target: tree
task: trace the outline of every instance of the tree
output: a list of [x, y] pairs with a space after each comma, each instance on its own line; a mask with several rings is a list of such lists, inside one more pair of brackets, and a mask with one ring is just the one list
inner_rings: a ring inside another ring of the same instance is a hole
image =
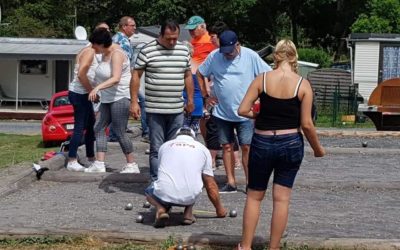
[[369, 0], [367, 4], [367, 9], [366, 13], [360, 14], [356, 21], [355, 21], [351, 27], [351, 31], [355, 33], [400, 33], [400, 22], [399, 18], [400, 14], [400, 0]]
[[68, 20], [68, 16], [71, 12], [73, 1], [71, 0], [67, 0], [60, 2], [56, 0], [38, 0], [36, 1], [31, 1], [27, 2], [21, 1], [22, 4], [18, 7], [7, 12], [9, 13], [4, 22], [9, 23], [9, 25], [0, 27], [0, 34], [9, 36], [28, 37], [72, 37], [72, 22]]

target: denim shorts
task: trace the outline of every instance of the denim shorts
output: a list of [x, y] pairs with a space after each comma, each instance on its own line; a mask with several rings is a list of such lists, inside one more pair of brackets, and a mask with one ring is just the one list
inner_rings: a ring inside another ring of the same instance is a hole
[[234, 131], [236, 130], [237, 136], [239, 143], [239, 145], [250, 145], [253, 133], [254, 133], [254, 128], [253, 121], [249, 120], [238, 122], [227, 121], [216, 117], [215, 118], [218, 128], [219, 141], [221, 145], [227, 144], [231, 144], [235, 142], [235, 135]]
[[145, 195], [152, 197], [155, 200], [160, 204], [166, 209], [168, 210], [169, 209], [173, 206], [184, 207], [188, 206], [186, 205], [181, 205], [169, 202], [164, 201], [162, 200], [154, 194], [154, 187], [151, 183], [151, 185], [145, 189]]
[[270, 176], [274, 171], [273, 183], [281, 185], [289, 188], [293, 188], [294, 181], [304, 156], [304, 143], [302, 133], [292, 133], [294, 134], [276, 135], [266, 135], [254, 134], [252, 140], [250, 148], [248, 169], [249, 173], [248, 188], [255, 190], [262, 191], [266, 190], [267, 188]]

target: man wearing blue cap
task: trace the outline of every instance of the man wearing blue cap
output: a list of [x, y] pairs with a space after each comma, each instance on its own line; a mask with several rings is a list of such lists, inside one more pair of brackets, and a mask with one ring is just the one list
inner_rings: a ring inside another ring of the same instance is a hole
[[252, 81], [260, 74], [271, 70], [271, 68], [261, 59], [257, 53], [247, 48], [240, 45], [236, 33], [231, 30], [227, 30], [219, 35], [220, 49], [212, 52], [198, 69], [197, 74], [200, 84], [204, 90], [205, 78], [212, 77], [215, 97], [209, 97], [206, 93], [202, 93], [208, 105], [214, 106], [213, 114], [216, 118], [219, 135], [219, 140], [223, 148], [223, 158], [227, 179], [227, 184], [220, 189], [220, 193], [232, 193], [237, 191], [234, 170], [234, 163], [231, 158], [231, 152], [233, 151], [234, 135], [234, 130], [236, 130], [239, 141], [242, 151], [242, 164], [247, 179], [247, 170], [249, 150], [253, 131], [253, 124], [251, 120], [238, 115], [237, 110]]

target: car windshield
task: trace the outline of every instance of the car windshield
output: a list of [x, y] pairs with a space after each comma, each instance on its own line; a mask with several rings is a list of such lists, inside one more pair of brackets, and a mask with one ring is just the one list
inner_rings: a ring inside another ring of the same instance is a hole
[[59, 96], [61, 97], [57, 97], [54, 101], [54, 103], [53, 107], [58, 107], [62, 106], [71, 105], [70, 100], [69, 102], [68, 96]]

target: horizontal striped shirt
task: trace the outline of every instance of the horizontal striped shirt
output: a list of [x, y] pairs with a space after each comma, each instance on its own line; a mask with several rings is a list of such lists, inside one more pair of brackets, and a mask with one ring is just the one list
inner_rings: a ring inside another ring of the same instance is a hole
[[182, 92], [184, 88], [184, 76], [186, 71], [190, 69], [190, 55], [187, 47], [180, 42], [172, 49], [165, 48], [156, 39], [143, 47], [137, 57], [135, 65], [135, 69], [141, 70], [145, 70], [145, 109], [147, 113], [168, 114], [177, 114], [183, 112], [184, 103], [182, 95]]

